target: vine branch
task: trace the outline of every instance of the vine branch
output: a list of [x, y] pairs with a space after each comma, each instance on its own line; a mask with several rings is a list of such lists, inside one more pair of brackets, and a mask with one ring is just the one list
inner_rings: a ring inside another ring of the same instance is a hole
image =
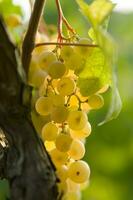
[[100, 47], [96, 44], [82, 44], [74, 43], [70, 43], [66, 42], [68, 43], [58, 42], [43, 42], [45, 43], [41, 43], [35, 44], [34, 48], [36, 48], [42, 46], [52, 45], [63, 46], [80, 46], [93, 48], [98, 47]]
[[35, 38], [38, 27], [42, 13], [46, 0], [36, 0], [34, 4], [33, 10], [31, 16], [29, 23], [28, 29], [25, 36], [22, 47], [22, 62], [24, 69], [27, 75], [28, 71], [31, 58], [31, 55], [34, 48]]

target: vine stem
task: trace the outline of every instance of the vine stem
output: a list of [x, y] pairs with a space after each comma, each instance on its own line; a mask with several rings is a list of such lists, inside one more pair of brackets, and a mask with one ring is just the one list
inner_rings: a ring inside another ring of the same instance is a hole
[[28, 27], [28, 29], [25, 36], [22, 47], [22, 61], [23, 67], [27, 75], [29, 67], [31, 59], [31, 55], [35, 45], [35, 38], [38, 28], [38, 27], [42, 13], [46, 0], [36, 0], [34, 4], [33, 10], [31, 15]]
[[56, 2], [58, 13], [58, 37], [57, 41], [61, 43], [63, 39], [64, 40], [65, 40], [67, 39], [63, 36], [62, 31], [62, 29], [63, 21], [69, 31], [74, 34], [76, 34], [75, 30], [73, 29], [64, 16], [63, 12], [61, 7], [60, 0], [56, 0]]
[[34, 48], [36, 48], [42, 46], [52, 45], [61, 46], [78, 46], [89, 47], [91, 48], [100, 47], [96, 44], [82, 44], [74, 43], [70, 43], [66, 42], [68, 43], [58, 42], [43, 42], [45, 43], [41, 43], [35, 44]]

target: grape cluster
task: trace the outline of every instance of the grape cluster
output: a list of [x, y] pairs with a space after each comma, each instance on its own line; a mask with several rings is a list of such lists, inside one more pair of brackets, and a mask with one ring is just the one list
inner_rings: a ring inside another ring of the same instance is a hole
[[[104, 99], [101, 95], [107, 88], [103, 88], [96, 93], [88, 97], [82, 96], [77, 85], [78, 76], [77, 75], [82, 68], [86, 59], [86, 55], [91, 54], [92, 49], [82, 46], [78, 47], [66, 46], [62, 46], [53, 51], [51, 50], [46, 50], [33, 54], [33, 58], [31, 64], [29, 72], [29, 83], [34, 87], [32, 101], [32, 109], [33, 107], [32, 115], [35, 126], [39, 132], [46, 148], [56, 168], [56, 174], [59, 179], [59, 183], [58, 183], [60, 194], [63, 200], [80, 200], [80, 192], [88, 183], [90, 175], [90, 168], [85, 161], [81, 160], [85, 154], [85, 140], [91, 133], [91, 125], [88, 120], [87, 116], [90, 110], [94, 109], [98, 109], [102, 107], [104, 103]], [[90, 40], [86, 38], [82, 38], [77, 42], [83, 44], [90, 43]]]

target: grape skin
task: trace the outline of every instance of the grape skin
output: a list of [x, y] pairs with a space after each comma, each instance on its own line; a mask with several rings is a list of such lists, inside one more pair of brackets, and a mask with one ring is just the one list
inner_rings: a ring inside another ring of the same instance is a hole
[[38, 98], [38, 100], [36, 102], [35, 106], [36, 110], [40, 115], [45, 115], [43, 116], [48, 115], [51, 113], [53, 104], [52, 103], [52, 99], [49, 97], [42, 97]]
[[71, 136], [65, 133], [60, 133], [56, 139], [56, 143], [55, 141], [56, 147], [57, 149], [62, 152], [67, 152], [70, 148], [72, 142], [72, 138], [70, 137]]
[[74, 80], [70, 79], [72, 78], [66, 77], [64, 77], [58, 82], [57, 89], [60, 95], [65, 96], [71, 95], [75, 90], [76, 86]]
[[79, 140], [73, 140], [73, 141], [70, 147], [69, 152], [68, 151], [69, 156], [75, 160], [79, 160], [83, 158], [85, 154], [85, 148], [83, 143]]
[[77, 161], [71, 164], [68, 170], [68, 175], [71, 180], [77, 183], [83, 183], [87, 181], [89, 179], [90, 175], [90, 169], [87, 163], [83, 161], [79, 160], [80, 161]]
[[56, 79], [60, 78], [64, 75], [66, 71], [66, 67], [63, 63], [59, 61], [56, 61], [52, 63], [51, 64], [48, 69], [48, 74], [52, 77], [50, 78]]
[[58, 128], [54, 123], [50, 122], [45, 125], [44, 126], [42, 129], [42, 137], [45, 142], [45, 140], [49, 141], [53, 141], [57, 138], [58, 134]]
[[87, 116], [84, 112], [80, 111], [79, 111], [75, 110], [77, 111], [72, 111], [69, 113], [68, 120], [67, 119], [69, 127], [74, 130], [80, 130], [84, 128], [87, 122]]

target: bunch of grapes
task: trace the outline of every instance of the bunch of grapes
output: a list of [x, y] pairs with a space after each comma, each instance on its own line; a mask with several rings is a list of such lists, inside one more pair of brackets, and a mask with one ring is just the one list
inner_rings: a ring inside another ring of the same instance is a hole
[[[63, 200], [80, 200], [80, 191], [86, 186], [89, 181], [90, 173], [90, 168], [85, 161], [81, 160], [85, 154], [85, 140], [91, 133], [91, 125], [88, 119], [88, 113], [93, 109], [98, 109], [102, 107], [104, 103], [104, 99], [100, 94], [107, 89], [103, 88], [96, 93], [88, 97], [82, 95], [77, 85], [78, 77], [77, 75], [82, 68], [86, 59], [86, 55], [91, 54], [92, 48], [80, 46], [71, 47], [73, 46], [58, 46], [53, 50], [41, 49], [35, 53], [34, 52], [29, 72], [29, 83], [34, 87], [32, 99], [32, 117], [35, 125], [53, 162], [56, 168], [56, 173], [59, 180], [58, 187]], [[77, 41], [79, 43], [86, 44], [90, 43], [90, 40], [86, 38], [82, 38]]]

